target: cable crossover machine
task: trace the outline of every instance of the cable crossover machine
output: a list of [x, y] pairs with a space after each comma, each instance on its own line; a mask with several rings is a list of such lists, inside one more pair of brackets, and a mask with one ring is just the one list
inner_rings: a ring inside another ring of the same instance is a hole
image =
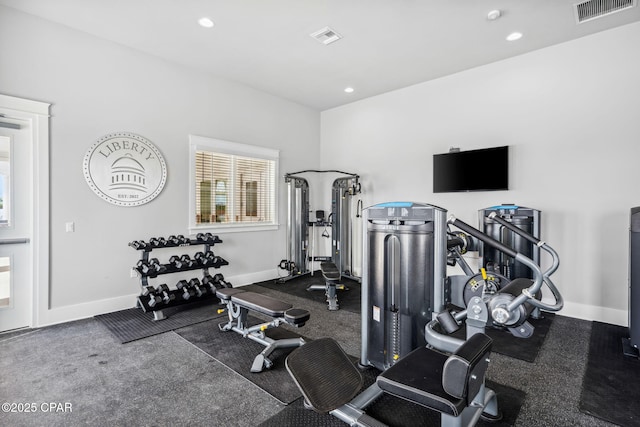
[[[288, 200], [287, 213], [286, 259], [281, 260], [278, 267], [287, 273], [278, 279], [279, 283], [314, 273], [313, 262], [320, 262], [320, 269], [325, 280], [325, 285], [311, 285], [309, 290], [321, 289], [326, 291], [330, 310], [338, 310], [336, 287], [343, 288], [339, 283], [341, 278], [345, 277], [359, 282], [361, 273], [357, 271], [361, 255], [361, 245], [355, 244], [354, 232], [360, 229], [353, 220], [362, 216], [362, 200], [353, 197], [361, 193], [361, 184], [357, 174], [335, 170], [304, 170], [285, 174], [285, 181], [287, 185]], [[325, 218], [325, 210], [315, 210], [315, 219], [310, 219], [309, 188], [309, 181], [302, 175], [332, 173], [343, 175], [334, 179], [331, 189], [331, 213]], [[331, 238], [331, 255], [317, 255], [316, 227], [324, 227], [323, 237]], [[326, 229], [331, 228], [331, 235]]]

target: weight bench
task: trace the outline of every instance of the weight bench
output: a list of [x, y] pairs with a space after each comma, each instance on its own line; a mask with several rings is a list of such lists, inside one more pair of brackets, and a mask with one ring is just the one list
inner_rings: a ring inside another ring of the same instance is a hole
[[328, 309], [333, 311], [339, 309], [336, 289], [345, 290], [349, 290], [344, 285], [337, 283], [341, 280], [341, 275], [339, 270], [333, 262], [321, 262], [320, 269], [325, 281], [325, 285], [310, 285], [307, 289], [308, 291], [315, 290], [324, 290], [327, 297]]
[[[278, 327], [284, 323], [297, 327], [303, 326], [310, 317], [309, 311], [302, 309], [295, 309], [292, 305], [269, 296], [236, 288], [222, 288], [216, 290], [216, 295], [227, 307], [229, 321], [218, 325], [221, 331], [234, 331], [266, 347], [254, 360], [250, 371], [256, 373], [273, 366], [273, 362], [268, 358], [273, 351], [279, 348], [301, 347], [306, 342], [301, 338], [279, 339], [275, 340], [265, 335], [265, 330]], [[249, 310], [272, 317], [271, 321], [252, 326], [246, 324]]]
[[441, 427], [474, 426], [481, 416], [485, 419], [495, 421], [500, 419], [495, 392], [485, 387], [484, 380], [489, 361], [492, 339], [486, 335], [480, 333], [472, 336], [452, 354], [448, 355], [427, 347], [420, 347], [407, 355], [377, 377], [376, 382], [359, 394], [363, 382], [362, 375], [336, 341], [330, 338], [323, 338], [309, 342], [303, 347], [295, 350], [286, 358], [286, 367], [305, 399], [305, 407], [323, 413], [327, 412], [353, 426], [384, 426], [381, 422], [365, 413], [365, 408], [385, 393], [398, 397], [441, 413]]

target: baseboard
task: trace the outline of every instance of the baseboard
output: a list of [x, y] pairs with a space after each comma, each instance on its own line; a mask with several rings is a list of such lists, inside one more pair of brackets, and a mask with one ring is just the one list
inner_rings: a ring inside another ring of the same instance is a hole
[[[55, 308], [44, 311], [38, 317], [35, 327], [42, 327], [77, 320], [88, 318], [98, 315], [135, 307], [136, 299], [139, 294], [132, 294], [122, 296]], [[274, 269], [246, 274], [224, 277], [235, 287], [239, 287], [258, 282], [275, 279], [275, 274]]]
[[240, 287], [254, 283], [270, 280], [274, 280], [277, 279], [277, 274], [273, 269], [268, 270], [246, 274], [241, 275], [229, 276], [230, 277], [225, 276], [225, 279], [229, 281], [234, 287]]
[[628, 310], [622, 310], [605, 307], [589, 305], [565, 301], [563, 309], [558, 314], [569, 317], [592, 321], [595, 321], [628, 327]]
[[37, 320], [35, 327], [41, 327], [88, 318], [98, 315], [135, 307], [136, 297], [140, 294], [132, 294], [123, 296], [72, 305], [49, 309], [41, 313]]

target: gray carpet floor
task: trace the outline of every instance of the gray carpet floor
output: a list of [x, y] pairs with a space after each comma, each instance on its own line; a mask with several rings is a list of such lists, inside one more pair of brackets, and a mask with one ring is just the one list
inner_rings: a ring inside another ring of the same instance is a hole
[[[267, 420], [285, 407], [282, 403], [173, 331], [123, 344], [94, 318], [39, 329], [0, 334], [0, 401], [21, 404], [14, 407], [24, 412], [0, 412], [0, 426], [255, 426]], [[529, 363], [497, 354], [493, 355], [487, 378], [524, 391], [527, 396], [514, 425], [521, 426], [606, 426], [612, 425], [579, 412], [578, 403], [588, 352], [591, 323], [557, 315], [536, 361]], [[296, 332], [310, 338], [333, 336], [350, 355], [360, 356], [360, 315], [345, 311], [329, 312], [325, 304], [285, 294], [275, 290], [253, 286], [251, 290], [264, 293], [287, 301], [312, 312], [310, 321]], [[24, 413], [25, 408], [36, 410]], [[63, 404], [51, 407], [49, 403]]]

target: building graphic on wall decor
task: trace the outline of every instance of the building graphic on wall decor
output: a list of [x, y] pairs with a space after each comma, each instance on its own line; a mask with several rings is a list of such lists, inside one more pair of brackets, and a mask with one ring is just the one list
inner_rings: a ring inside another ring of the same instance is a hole
[[119, 132], [103, 136], [89, 148], [84, 158], [83, 167], [85, 179], [93, 192], [107, 202], [120, 206], [138, 206], [149, 202], [159, 195], [165, 184], [167, 175], [166, 164], [162, 155], [156, 147], [147, 139], [139, 135], [126, 132]]
[[131, 154], [128, 153], [114, 161], [111, 167], [111, 180], [110, 189], [115, 190], [130, 190], [143, 192], [146, 191], [145, 181], [146, 181], [144, 166], [133, 158]]

